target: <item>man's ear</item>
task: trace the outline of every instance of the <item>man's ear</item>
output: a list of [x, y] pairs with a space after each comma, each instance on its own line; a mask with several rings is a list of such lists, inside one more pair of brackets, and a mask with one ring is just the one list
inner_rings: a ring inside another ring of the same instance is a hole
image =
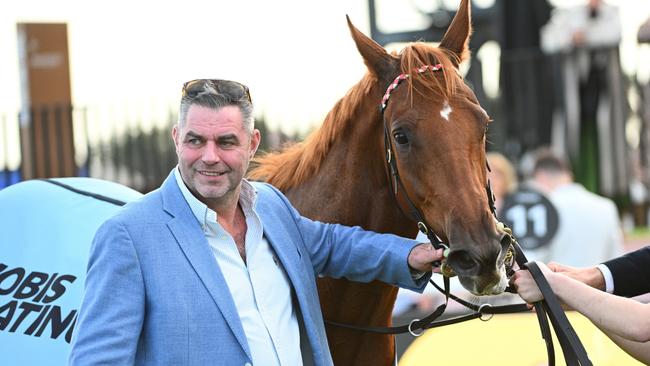
[[178, 124], [177, 124], [173, 126], [172, 131], [172, 139], [177, 150], [178, 150], [179, 142], [179, 129]]
[[250, 155], [251, 160], [259, 147], [261, 140], [261, 135], [259, 130], [255, 128], [251, 134]]

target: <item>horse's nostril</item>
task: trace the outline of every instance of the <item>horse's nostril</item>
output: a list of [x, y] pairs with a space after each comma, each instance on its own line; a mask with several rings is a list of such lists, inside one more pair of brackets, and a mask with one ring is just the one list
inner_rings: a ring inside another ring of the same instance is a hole
[[448, 257], [447, 262], [458, 275], [470, 276], [477, 275], [480, 271], [480, 265], [472, 256], [468, 251], [464, 250], [457, 250], [451, 252]]

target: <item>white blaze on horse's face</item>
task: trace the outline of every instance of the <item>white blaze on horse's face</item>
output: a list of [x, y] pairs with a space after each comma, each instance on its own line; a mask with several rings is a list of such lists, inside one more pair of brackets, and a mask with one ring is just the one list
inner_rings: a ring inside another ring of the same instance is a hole
[[445, 100], [442, 110], [441, 109], [440, 114], [445, 120], [449, 121], [449, 116], [452, 111], [453, 111], [447, 100]]

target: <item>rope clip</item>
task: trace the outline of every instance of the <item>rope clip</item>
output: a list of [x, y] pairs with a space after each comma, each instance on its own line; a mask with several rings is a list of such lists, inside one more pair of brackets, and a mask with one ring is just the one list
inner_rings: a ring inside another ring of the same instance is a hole
[[422, 328], [420, 333], [415, 333], [412, 329], [413, 324], [418, 321], [421, 320], [416, 318], [409, 323], [408, 327], [408, 331], [412, 336], [417, 337], [421, 336], [424, 332], [424, 328], [423, 330]]
[[[492, 309], [492, 305], [488, 303], [484, 303], [486, 304], [482, 304], [479, 308], [478, 311], [480, 315], [479, 318], [482, 321], [488, 321], [492, 319], [494, 315], [494, 313], [486, 313], [485, 314], [484, 309]], [[487, 317], [484, 317], [484, 315], [487, 315]]]

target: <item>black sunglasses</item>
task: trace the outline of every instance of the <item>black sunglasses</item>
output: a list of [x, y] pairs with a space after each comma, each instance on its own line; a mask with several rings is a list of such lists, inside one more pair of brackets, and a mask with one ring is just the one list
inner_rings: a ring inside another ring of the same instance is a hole
[[205, 90], [204, 87], [207, 84], [214, 88], [217, 92], [228, 95], [236, 99], [240, 99], [244, 96], [252, 105], [252, 100], [249, 89], [247, 86], [238, 82], [234, 81], [218, 79], [196, 79], [184, 83], [182, 89], [182, 97], [186, 97], [193, 98]]

